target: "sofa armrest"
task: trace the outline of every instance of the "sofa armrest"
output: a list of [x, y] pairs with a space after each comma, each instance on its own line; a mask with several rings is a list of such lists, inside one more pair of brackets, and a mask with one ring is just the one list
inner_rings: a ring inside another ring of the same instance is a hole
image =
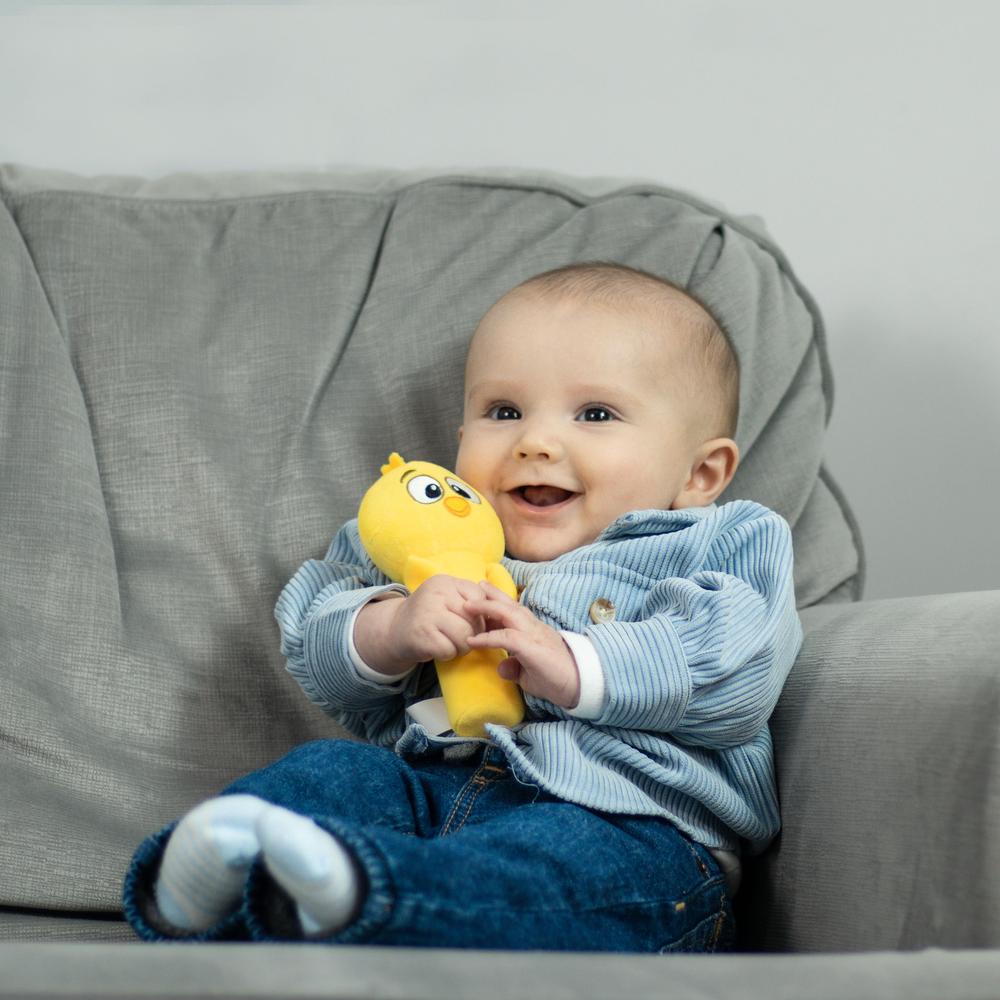
[[770, 950], [855, 950], [998, 946], [1000, 940], [1000, 729], [1000, 590], [820, 606], [802, 613], [805, 642], [772, 720], [783, 818], [782, 836], [762, 859], [750, 865], [744, 930], [749, 944]]

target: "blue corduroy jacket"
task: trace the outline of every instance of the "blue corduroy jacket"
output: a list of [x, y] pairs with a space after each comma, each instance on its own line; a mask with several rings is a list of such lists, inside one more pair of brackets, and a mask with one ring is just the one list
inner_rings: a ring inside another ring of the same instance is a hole
[[[559, 629], [585, 635], [597, 652], [604, 677], [604, 704], [599, 716], [585, 721], [550, 703], [527, 695], [527, 720], [515, 729], [489, 726], [490, 738], [503, 749], [517, 778], [566, 800], [603, 812], [665, 816], [707, 848], [755, 853], [765, 848], [780, 826], [768, 721], [803, 639], [794, 599], [791, 534], [786, 520], [756, 502], [736, 501], [699, 508], [634, 511], [615, 520], [594, 542], [543, 563], [503, 560], [522, 593], [519, 598], [538, 618]], [[418, 754], [463, 740], [436, 736], [406, 716], [406, 706], [437, 695], [433, 669], [419, 669], [393, 685], [362, 678], [351, 659], [349, 630], [358, 607], [378, 593], [395, 588], [365, 554], [353, 519], [337, 533], [324, 559], [305, 562], [283, 591], [275, 609], [289, 670], [310, 697], [352, 733], [405, 754]], [[615, 620], [594, 624], [588, 612], [597, 597], [613, 603]]]

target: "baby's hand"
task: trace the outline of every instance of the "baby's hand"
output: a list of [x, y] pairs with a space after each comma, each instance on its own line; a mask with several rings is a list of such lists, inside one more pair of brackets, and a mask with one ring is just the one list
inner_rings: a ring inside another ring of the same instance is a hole
[[394, 598], [370, 603], [359, 613], [354, 632], [355, 643], [361, 658], [374, 669], [389, 674], [399, 674], [426, 660], [449, 660], [468, 651], [467, 639], [483, 627], [482, 619], [467, 611], [468, 600], [482, 595], [478, 585], [470, 581], [441, 574], [429, 578], [412, 594], [402, 599]]
[[486, 630], [470, 635], [466, 641], [470, 648], [503, 648], [510, 654], [497, 668], [501, 676], [518, 684], [527, 693], [568, 709], [575, 708], [579, 701], [580, 689], [579, 673], [574, 657], [558, 632], [538, 619], [525, 607], [491, 584], [484, 582], [479, 585], [480, 594], [477, 599], [467, 601], [466, 612], [485, 620]]
[[474, 582], [442, 574], [428, 578], [416, 591], [402, 601], [392, 622], [388, 636], [401, 655], [414, 662], [433, 660], [448, 661], [468, 651], [467, 639], [483, 628], [482, 620], [468, 610], [468, 602], [481, 593]]

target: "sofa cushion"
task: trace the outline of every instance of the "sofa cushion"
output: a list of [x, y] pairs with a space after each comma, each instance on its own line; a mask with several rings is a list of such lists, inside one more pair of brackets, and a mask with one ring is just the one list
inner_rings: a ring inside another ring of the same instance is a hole
[[778, 510], [793, 524], [799, 604], [858, 596], [861, 552], [850, 512], [820, 461], [832, 390], [819, 313], [762, 226], [663, 187], [528, 176], [370, 174], [179, 176], [151, 182], [126, 178], [83, 178], [8, 166], [0, 171], [0, 499], [5, 531], [0, 590], [4, 667], [0, 680], [0, 741], [5, 750], [0, 868], [5, 874], [0, 906], [87, 911], [117, 910], [120, 880], [131, 851], [142, 836], [233, 778], [311, 737], [340, 734], [285, 674], [272, 609], [279, 590], [303, 560], [320, 555], [392, 449], [448, 465], [454, 457], [465, 344], [478, 318], [500, 294], [532, 273], [575, 260], [608, 259], [645, 268], [687, 287], [715, 313], [734, 344], [742, 369], [739, 440], [744, 462], [724, 499], [749, 496]]

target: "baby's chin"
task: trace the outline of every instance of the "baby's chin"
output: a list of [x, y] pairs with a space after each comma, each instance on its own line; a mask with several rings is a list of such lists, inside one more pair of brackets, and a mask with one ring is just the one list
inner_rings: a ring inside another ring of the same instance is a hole
[[594, 540], [594, 538], [576, 538], [572, 539], [542, 538], [523, 539], [514, 537], [507, 542], [506, 553], [511, 558], [525, 562], [546, 562], [557, 558]]

